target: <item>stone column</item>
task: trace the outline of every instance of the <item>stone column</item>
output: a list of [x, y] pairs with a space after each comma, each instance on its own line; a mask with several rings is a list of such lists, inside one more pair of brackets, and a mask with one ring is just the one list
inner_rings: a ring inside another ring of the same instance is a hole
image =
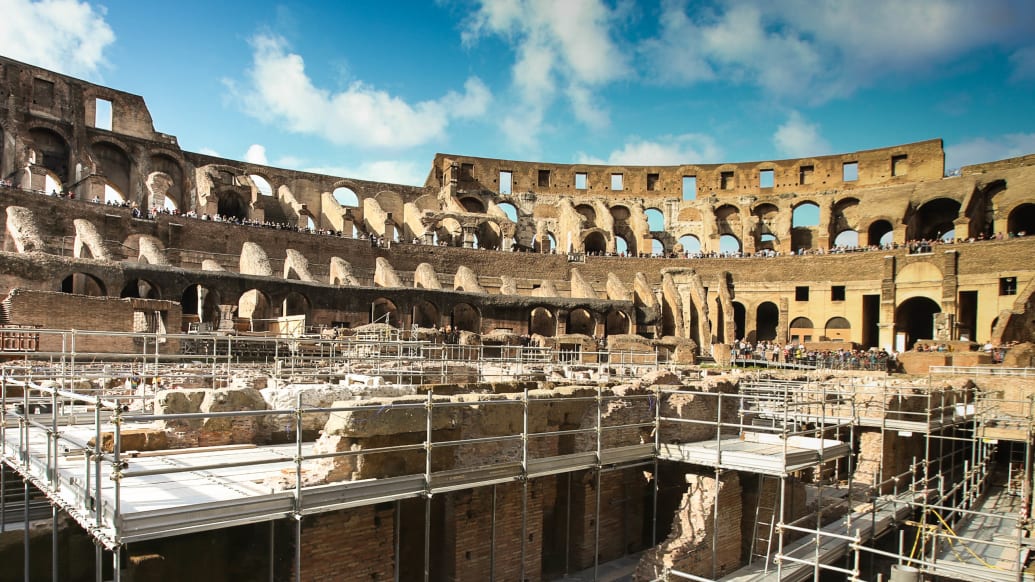
[[234, 313], [237, 309], [237, 305], [224, 305], [222, 304], [218, 306], [219, 308], [219, 321], [216, 327], [217, 331], [232, 331], [234, 328]]
[[[878, 329], [878, 345], [883, 346], [895, 346], [895, 313], [896, 295], [895, 282], [896, 260], [894, 256], [885, 256], [884, 261], [881, 288], [881, 302]], [[896, 241], [898, 236], [898, 228], [896, 228]]]

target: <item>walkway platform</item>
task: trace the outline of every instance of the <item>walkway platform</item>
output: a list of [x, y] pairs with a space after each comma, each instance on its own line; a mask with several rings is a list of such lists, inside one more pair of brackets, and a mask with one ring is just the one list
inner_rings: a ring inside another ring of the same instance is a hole
[[661, 444], [658, 453], [661, 459], [695, 464], [719, 468], [780, 476], [845, 456], [851, 453], [850, 445], [837, 440], [797, 436], [783, 437], [777, 434], [746, 432], [741, 435], [722, 439], [676, 444]]

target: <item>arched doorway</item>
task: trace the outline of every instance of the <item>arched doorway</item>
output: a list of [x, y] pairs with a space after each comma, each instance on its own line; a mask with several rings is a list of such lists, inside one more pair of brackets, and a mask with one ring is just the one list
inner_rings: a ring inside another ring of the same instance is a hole
[[589, 254], [602, 255], [606, 250], [606, 241], [602, 233], [598, 231], [593, 231], [586, 235], [583, 242], [585, 252]]
[[224, 191], [218, 195], [218, 206], [217, 213], [225, 218], [243, 220], [247, 218], [247, 209], [245, 203], [238, 194], [232, 191]]
[[392, 301], [386, 298], [378, 298], [371, 304], [371, 323], [385, 323], [399, 328], [400, 323], [397, 312], [397, 307]]
[[127, 282], [120, 293], [121, 298], [159, 299], [161, 299], [160, 293], [157, 287], [150, 282], [143, 279], [134, 279]]
[[756, 311], [756, 341], [774, 341], [777, 337], [777, 332], [779, 317], [779, 310], [775, 303], [769, 302], [763, 302], [758, 307]]
[[298, 316], [300, 315], [308, 317], [310, 312], [310, 302], [306, 296], [293, 290], [286, 295], [282, 302], [282, 312], [283, 316]]
[[65, 293], [82, 295], [97, 296], [102, 297], [107, 295], [104, 283], [98, 278], [87, 273], [75, 272], [65, 278], [61, 284], [61, 291]]
[[605, 336], [626, 334], [630, 333], [630, 319], [624, 312], [617, 310], [612, 310], [607, 314], [605, 324]]
[[451, 314], [451, 326], [455, 329], [477, 333], [480, 333], [480, 315], [477, 309], [472, 305], [465, 303], [460, 303], [453, 308]]
[[547, 337], [552, 337], [556, 335], [556, 320], [552, 312], [543, 307], [536, 307], [531, 312], [529, 318], [529, 335], [536, 334]]
[[954, 221], [959, 217], [960, 205], [958, 201], [946, 198], [938, 198], [930, 201], [921, 206], [915, 217], [912, 239], [917, 240], [922, 239], [935, 240], [953, 236], [955, 229]]
[[596, 320], [588, 310], [581, 308], [570, 310], [568, 316], [566, 326], [567, 333], [572, 334], [580, 334], [589, 336], [593, 336], [595, 333]]
[[834, 341], [851, 341], [851, 327], [850, 323], [845, 317], [830, 317], [825, 326], [824, 335], [827, 340]]
[[733, 302], [733, 310], [735, 334], [735, 339], [745, 339], [746, 309], [744, 305], [738, 302]]
[[912, 348], [919, 339], [933, 339], [934, 325], [934, 315], [941, 312], [939, 304], [930, 298], [924, 297], [913, 297], [900, 304], [895, 310], [895, 321], [896, 343], [900, 333], [904, 335], [904, 347], [908, 350]]
[[420, 300], [414, 304], [412, 311], [412, 322], [419, 327], [426, 328], [437, 328], [439, 324], [439, 311], [437, 307], [429, 301], [424, 300]]
[[186, 327], [191, 323], [208, 324], [206, 328], [211, 330], [216, 328], [220, 315], [220, 299], [218, 291], [195, 284], [186, 288], [181, 296], [182, 316]]
[[789, 329], [791, 342], [809, 342], [813, 340], [814, 336], [814, 324], [808, 317], [797, 317], [790, 322]]
[[1014, 235], [1023, 236], [1035, 234], [1035, 204], [1030, 203], [1026, 203], [1018, 206], [1011, 211], [1009, 215], [1007, 228], [1008, 232]]
[[893, 242], [893, 226], [888, 220], [877, 220], [870, 225], [867, 232], [867, 245], [888, 246]]

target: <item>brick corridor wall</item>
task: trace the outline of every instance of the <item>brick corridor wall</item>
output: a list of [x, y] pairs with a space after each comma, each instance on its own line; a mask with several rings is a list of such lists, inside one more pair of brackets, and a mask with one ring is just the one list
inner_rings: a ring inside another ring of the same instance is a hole
[[358, 581], [392, 581], [394, 574], [394, 509], [377, 506], [367, 506], [359, 508], [327, 513], [305, 518], [302, 525], [301, 564], [301, 580], [308, 582], [353, 580]]

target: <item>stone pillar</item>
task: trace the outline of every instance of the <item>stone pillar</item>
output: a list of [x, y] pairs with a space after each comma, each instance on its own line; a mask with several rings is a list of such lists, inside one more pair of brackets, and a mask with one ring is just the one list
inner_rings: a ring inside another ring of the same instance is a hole
[[[883, 346], [895, 346], [895, 307], [896, 301], [895, 278], [896, 262], [895, 257], [888, 255], [884, 259], [881, 288], [881, 302], [878, 328], [879, 332], [878, 345]], [[898, 240], [898, 231], [896, 227], [896, 240]]]
[[[958, 288], [958, 251], [954, 249], [944, 251], [942, 265], [943, 279], [942, 288], [941, 303], [942, 313], [949, 314], [955, 316], [958, 308], [957, 304]], [[950, 330], [951, 339], [955, 339], [955, 329]]]
[[342, 216], [342, 235], [347, 238], [352, 238], [355, 226], [355, 219], [350, 209], [345, 209]]
[[462, 226], [462, 244], [463, 248], [474, 248], [475, 238], [475, 228], [471, 226]]
[[[45, 191], [46, 185], [47, 170], [45, 167], [33, 164], [33, 165], [28, 166], [29, 184], [26, 186], [30, 189], [40, 191]], [[45, 192], [49, 195], [52, 192]]]
[[779, 300], [778, 311], [777, 334], [777, 341], [782, 345], [786, 345], [789, 340], [789, 303], [788, 298], [782, 296]]
[[392, 213], [386, 213], [386, 218], [384, 224], [384, 236], [386, 243], [390, 246], [396, 239], [396, 226], [392, 218]]
[[237, 305], [224, 305], [222, 304], [218, 306], [219, 308], [219, 320], [216, 329], [219, 331], [232, 331], [234, 328], [234, 313], [237, 309]]

